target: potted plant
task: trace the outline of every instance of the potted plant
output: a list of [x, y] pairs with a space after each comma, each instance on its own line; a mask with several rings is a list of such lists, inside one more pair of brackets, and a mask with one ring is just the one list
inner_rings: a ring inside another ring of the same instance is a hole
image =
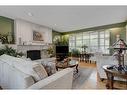
[[0, 55], [6, 54], [12, 56], [16, 57], [20, 57], [24, 55], [22, 52], [17, 52], [17, 50], [13, 49], [14, 48], [7, 46], [9, 45], [5, 45], [5, 47], [0, 49]]
[[54, 42], [53, 43], [58, 46], [68, 46], [69, 42], [69, 39], [67, 35], [63, 35], [65, 36], [57, 36], [54, 38]]
[[48, 53], [50, 57], [52, 57], [54, 52], [53, 49], [52, 45], [51, 47], [50, 45], [48, 49], [47, 48], [47, 53]]

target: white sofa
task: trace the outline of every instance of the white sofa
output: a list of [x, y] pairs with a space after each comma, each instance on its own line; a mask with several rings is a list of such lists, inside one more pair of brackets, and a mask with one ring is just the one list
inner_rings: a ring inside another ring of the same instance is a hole
[[28, 71], [33, 69], [32, 67], [36, 65], [40, 65], [40, 64], [35, 62], [29, 61], [24, 60], [24, 59], [12, 57], [7, 55], [4, 55], [0, 56], [0, 86], [4, 89], [71, 89], [72, 87], [73, 73], [73, 69], [69, 68], [65, 69], [61, 71], [57, 72], [54, 74], [50, 76], [46, 76], [46, 75], [44, 71], [45, 76], [42, 77], [44, 78], [38, 81], [35, 81], [35, 80], [34, 76], [35, 78], [36, 73], [33, 73], [33, 71], [29, 72], [31, 71]]

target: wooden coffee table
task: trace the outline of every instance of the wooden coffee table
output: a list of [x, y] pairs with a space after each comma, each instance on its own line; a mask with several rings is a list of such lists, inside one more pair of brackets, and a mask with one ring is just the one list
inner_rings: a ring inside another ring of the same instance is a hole
[[77, 74], [78, 72], [78, 63], [80, 63], [76, 60], [71, 60], [67, 62], [62, 61], [64, 62], [60, 62], [56, 63], [56, 69], [58, 72], [58, 69], [63, 69], [71, 67], [69, 68], [71, 68], [75, 67], [76, 69]]

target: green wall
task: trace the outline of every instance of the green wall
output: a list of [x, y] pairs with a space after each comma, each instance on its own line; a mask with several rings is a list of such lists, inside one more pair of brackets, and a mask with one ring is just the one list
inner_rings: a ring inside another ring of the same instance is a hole
[[116, 40], [116, 35], [120, 35], [120, 38], [124, 40], [126, 43], [126, 28], [124, 27], [118, 27], [110, 29], [111, 30], [110, 35], [111, 35], [110, 40], [110, 45], [112, 45]]
[[123, 22], [119, 23], [107, 25], [94, 27], [82, 29], [80, 30], [70, 31], [63, 33], [63, 35], [67, 35], [75, 33], [87, 32], [92, 31], [98, 31], [105, 30], [103, 31], [110, 30], [110, 45], [112, 45], [116, 40], [116, 35], [118, 35], [119, 33], [121, 40], [122, 38], [125, 42], [126, 40], [126, 29], [125, 25], [126, 27], [126, 22]]
[[54, 44], [54, 39], [56, 36], [60, 36], [61, 38], [62, 35], [63, 34], [57, 31], [53, 30], [52, 33], [52, 40]]
[[106, 25], [93, 27], [81, 29], [80, 30], [68, 31], [63, 33], [63, 34], [67, 34], [78, 33], [83, 32], [94, 31], [103, 29], [107, 29], [119, 27], [125, 27], [125, 26], [127, 23], [127, 22], [120, 22], [122, 23], [118, 23]]
[[[7, 44], [5, 43], [9, 44], [13, 44], [14, 42], [14, 20], [12, 20], [12, 19], [1, 16], [0, 17], [0, 37], [3, 37], [1, 38], [4, 44]], [[5, 38], [6, 39], [3, 38], [4, 36]]]
[[52, 38], [53, 38], [58, 35], [62, 36], [61, 35], [63, 34], [57, 31], [53, 30], [52, 33]]

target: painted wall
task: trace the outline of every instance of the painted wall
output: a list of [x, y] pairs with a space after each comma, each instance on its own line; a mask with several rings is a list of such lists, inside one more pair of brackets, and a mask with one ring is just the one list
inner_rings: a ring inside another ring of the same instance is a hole
[[114, 24], [101, 26], [88, 28], [79, 30], [65, 32], [64, 35], [67, 35], [75, 33], [87, 32], [92, 31], [98, 31], [105, 30], [103, 31], [110, 30], [110, 45], [112, 45], [116, 40], [116, 35], [118, 35], [119, 33], [121, 40], [122, 38], [125, 42], [127, 38], [126, 34], [127, 36], [126, 31], [126, 26], [127, 28], [126, 23], [127, 22], [121, 22], [123, 23], [118, 23]]
[[53, 30], [52, 35], [52, 43], [55, 44], [56, 42], [56, 40], [59, 36], [61, 38], [62, 37], [62, 33], [61, 33], [57, 31]]
[[61, 33], [57, 31], [53, 30], [52, 33], [52, 39], [56, 38], [54, 37], [57, 36], [62, 36], [62, 33]]
[[111, 28], [110, 31], [110, 45], [112, 45], [115, 41], [116, 43], [116, 35], [120, 35], [120, 38], [124, 40], [126, 43], [126, 27], [117, 27], [115, 28]]
[[5, 44], [9, 43], [14, 44], [14, 20], [12, 19], [7, 18], [2, 16], [0, 16], [0, 35], [5, 36], [3, 37], [7, 37], [5, 40], [7, 41], [3, 41], [4, 44], [7, 43]]
[[50, 28], [39, 25], [29, 22], [22, 20], [17, 19], [15, 22], [16, 27], [15, 25], [16, 35], [16, 43], [19, 44], [20, 42], [20, 37], [21, 39], [22, 44], [24, 41], [26, 43], [33, 42], [33, 30], [35, 30], [41, 32], [42, 32], [44, 38], [44, 42], [42, 43], [52, 43], [52, 29], [50, 29]]

